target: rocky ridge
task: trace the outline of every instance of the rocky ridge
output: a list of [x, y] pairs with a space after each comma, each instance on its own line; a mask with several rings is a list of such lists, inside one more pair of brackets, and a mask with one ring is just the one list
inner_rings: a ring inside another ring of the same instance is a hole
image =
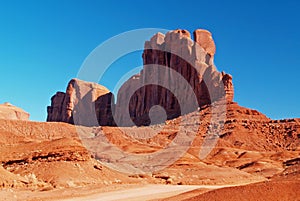
[[21, 120], [29, 120], [29, 113], [26, 112], [22, 109], [12, 105], [12, 104], [5, 102], [7, 103], [1, 104], [0, 105], [0, 119], [4, 119]]

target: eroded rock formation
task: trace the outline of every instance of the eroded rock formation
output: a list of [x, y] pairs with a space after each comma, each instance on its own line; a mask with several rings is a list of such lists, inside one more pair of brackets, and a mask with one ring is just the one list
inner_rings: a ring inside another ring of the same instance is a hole
[[[199, 107], [209, 104], [214, 101], [224, 98], [231, 103], [233, 99], [233, 93], [232, 76], [224, 73], [218, 72], [213, 62], [215, 51], [215, 45], [211, 33], [206, 30], [199, 30], [194, 31], [194, 41], [190, 38], [191, 34], [186, 30], [176, 30], [169, 32], [165, 35], [161, 33], [154, 35], [150, 40], [145, 42], [145, 49], [143, 53], [144, 68], [139, 75], [134, 76], [126, 82], [120, 89], [118, 94], [117, 110], [116, 119], [119, 125], [132, 125], [124, 116], [128, 109], [124, 106], [129, 100], [129, 110], [131, 118], [136, 125], [147, 125], [151, 123], [149, 115], [150, 109], [155, 105], [159, 105], [164, 108], [168, 119], [180, 116], [180, 115], [194, 111]], [[192, 95], [195, 95], [197, 100], [197, 106], [193, 105]], [[187, 105], [191, 108], [182, 109]], [[183, 84], [185, 79], [188, 84]], [[162, 67], [168, 70], [161, 70]], [[186, 88], [191, 87], [192, 91]], [[180, 77], [185, 78], [180, 81]]]
[[5, 104], [0, 104], [0, 119], [4, 119], [21, 120], [29, 120], [29, 113], [26, 112], [20, 108], [16, 107], [9, 103], [3, 103]]
[[[155, 34], [150, 40], [145, 42], [145, 48], [143, 54], [143, 60], [144, 66], [142, 70], [139, 74], [133, 76], [123, 84], [118, 93], [116, 106], [113, 101], [114, 97], [105, 87], [94, 83], [88, 83], [75, 79], [71, 80], [68, 85], [66, 93], [59, 92], [51, 98], [51, 106], [48, 107], [48, 116], [47, 121], [59, 121], [89, 126], [95, 126], [97, 122], [101, 125], [113, 125], [117, 124], [119, 126], [148, 125], [152, 123], [149, 114], [155, 105], [161, 106], [164, 110], [166, 117], [164, 118], [157, 117], [154, 123], [174, 118], [187, 113], [194, 111], [199, 107], [210, 104], [215, 101], [224, 99], [229, 103], [233, 101], [233, 88], [231, 75], [219, 72], [214, 65], [214, 56], [216, 49], [211, 33], [206, 30], [197, 29], [194, 33], [194, 40], [191, 39], [191, 34], [186, 30], [182, 30], [178, 29], [165, 34], [159, 33]], [[154, 116], [161, 111], [153, 111]]]
[[95, 83], [87, 82], [76, 79], [72, 79], [68, 84], [66, 91], [66, 93], [62, 92], [57, 92], [51, 99], [51, 106], [48, 106], [47, 110], [48, 114], [47, 121], [65, 122], [78, 125], [93, 126], [98, 125], [98, 120], [100, 123], [100, 125], [111, 125], [112, 123], [111, 111], [110, 107], [112, 94], [105, 87]]

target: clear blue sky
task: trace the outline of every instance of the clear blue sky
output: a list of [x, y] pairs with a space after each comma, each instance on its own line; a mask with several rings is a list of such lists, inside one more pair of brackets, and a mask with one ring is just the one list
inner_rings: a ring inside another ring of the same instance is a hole
[[[118, 1], [42, 0], [30, 1], [0, 0], [0, 103], [9, 102], [29, 112], [32, 120], [42, 121], [46, 120], [46, 106], [50, 104], [50, 98], [57, 90], [64, 91], [69, 80], [76, 76], [82, 63], [88, 54], [102, 42], [117, 34], [134, 29], [142, 28], [187, 29], [191, 32], [195, 29], [202, 28], [210, 30], [213, 34], [217, 47], [215, 63], [219, 70], [232, 74], [235, 88], [235, 99], [240, 105], [257, 109], [272, 118], [279, 118], [300, 117], [300, 99], [299, 86], [300, 64], [300, 1], [276, 1], [259, 1], [255, 0], [247, 1], [203, 1], [199, 0], [191, 1], [150, 1]], [[118, 76], [118, 72], [128, 71], [142, 62], [138, 53], [126, 59], [111, 75]], [[114, 77], [103, 82], [108, 88], [114, 89]]]

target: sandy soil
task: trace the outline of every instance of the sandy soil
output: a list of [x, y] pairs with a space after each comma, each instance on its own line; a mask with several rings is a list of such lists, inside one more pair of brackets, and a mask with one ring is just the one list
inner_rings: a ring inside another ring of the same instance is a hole
[[[42, 123], [26, 121], [0, 120], [0, 200], [26, 200], [30, 201], [47, 200], [93, 200], [97, 199], [116, 200], [155, 200], [159, 199], [172, 200], [225, 200], [224, 195], [228, 201], [246, 199], [246, 194], [252, 195], [252, 199], [276, 200], [278, 195], [287, 200], [295, 200], [298, 194], [294, 187], [299, 185], [298, 181], [300, 173], [300, 119], [284, 120], [270, 120], [258, 112], [232, 104], [227, 107], [227, 119], [217, 144], [208, 156], [204, 159], [199, 158], [199, 152], [210, 123], [210, 113], [209, 108], [189, 114], [181, 124], [186, 131], [194, 131], [196, 126], [196, 137], [185, 154], [175, 162], [164, 169], [148, 173], [126, 173], [111, 169], [109, 164], [120, 165], [126, 163], [130, 168], [140, 164], [144, 164], [144, 160], [138, 160], [133, 164], [127, 164], [126, 160], [113, 160], [114, 152], [105, 153], [111, 148], [103, 145], [101, 140], [105, 136], [110, 143], [128, 153], [137, 154], [145, 154], [159, 151], [172, 142], [177, 133], [180, 118], [168, 121], [164, 124], [152, 127], [161, 131], [151, 139], [134, 139], [117, 128], [113, 127], [76, 127], [63, 123]], [[149, 128], [133, 128], [123, 128], [129, 132], [143, 136], [149, 134]], [[246, 183], [257, 183], [251, 185], [213, 190], [212, 185], [218, 188], [230, 185], [237, 186]], [[89, 152], [86, 147], [95, 147], [94, 151]], [[201, 124], [192, 121], [201, 117]], [[166, 154], [159, 159], [168, 159], [170, 155]], [[266, 197], [264, 192], [268, 192], [272, 197]], [[243, 199], [236, 195], [244, 195]], [[275, 193], [282, 190], [283, 194]], [[83, 134], [79, 140], [79, 133]], [[87, 144], [83, 145], [83, 138]]]
[[[211, 191], [204, 193], [197, 191], [198, 195], [195, 197], [195, 192], [191, 192], [181, 195], [183, 199], [179, 199], [178, 200], [179, 196], [172, 197], [172, 198], [160, 200], [162, 201], [176, 201], [180, 200], [187, 201], [208, 201], [206, 200], [215, 201], [220, 201], [218, 200], [227, 201], [247, 201], [251, 200], [260, 201], [300, 201], [300, 194], [299, 190], [300, 182], [298, 181], [285, 181], [283, 182], [266, 182], [248, 185], [244, 186], [232, 187], [224, 188]], [[192, 196], [189, 196], [190, 193], [192, 193]]]
[[116, 200], [121, 201], [136, 201], [149, 200], [168, 197], [172, 196], [189, 191], [200, 188], [202, 188], [205, 186], [180, 185], [182, 186], [174, 185], [146, 185], [146, 186], [130, 189], [116, 191], [96, 194], [90, 196], [80, 197], [78, 198], [64, 199], [60, 201], [112, 201]]
[[222, 188], [236, 186], [234, 185], [167, 185], [158, 184], [154, 185], [122, 185], [100, 186], [89, 186], [73, 188], [62, 189], [58, 189], [47, 191], [32, 191], [16, 190], [8, 189], [0, 191], [1, 200], [17, 201], [21, 200], [28, 201], [36, 201], [40, 200], [51, 201], [111, 201], [117, 200], [122, 201], [133, 201], [154, 200], [166, 198], [175, 196], [176, 197], [181, 194], [185, 195], [190, 194], [195, 190], [199, 196], [199, 191], [203, 193], [212, 190]]

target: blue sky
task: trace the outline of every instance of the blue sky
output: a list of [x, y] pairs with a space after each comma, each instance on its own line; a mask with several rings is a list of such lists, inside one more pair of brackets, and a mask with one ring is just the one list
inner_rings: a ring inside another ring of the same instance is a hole
[[[217, 46], [217, 52], [215, 58], [215, 63], [219, 70], [232, 74], [235, 88], [235, 99], [240, 105], [259, 110], [272, 118], [281, 118], [300, 117], [300, 109], [299, 105], [300, 95], [299, 91], [300, 57], [300, 1], [255, 1], [191, 1], [118, 1], [77, 1], [56, 0], [32, 1], [0, 0], [0, 103], [9, 102], [29, 112], [32, 120], [45, 121], [46, 117], [46, 106], [50, 104], [50, 98], [57, 91], [64, 91], [69, 80], [76, 76], [84, 60], [93, 49], [109, 38], [126, 31], [143, 28], [186, 29], [191, 32], [198, 28], [203, 28], [211, 31]], [[121, 75], [135, 67], [141, 64], [141, 52], [137, 52], [117, 62], [101, 83], [112, 90]]]

